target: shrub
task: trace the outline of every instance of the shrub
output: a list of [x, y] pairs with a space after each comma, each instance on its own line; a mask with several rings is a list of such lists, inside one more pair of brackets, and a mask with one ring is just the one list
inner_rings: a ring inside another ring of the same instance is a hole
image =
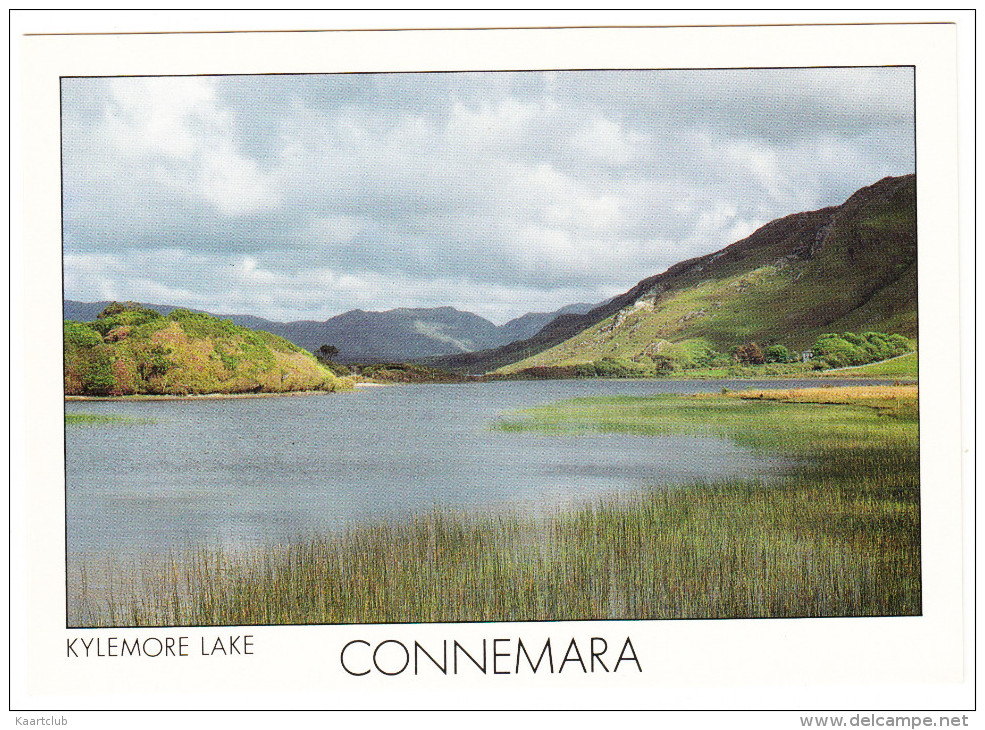
[[817, 369], [855, 366], [875, 362], [907, 353], [912, 349], [908, 340], [897, 334], [891, 335], [875, 332], [866, 332], [861, 335], [846, 332], [841, 334], [824, 334], [819, 336], [811, 349], [815, 360], [813, 368]]
[[656, 355], [652, 357], [653, 362], [651, 368], [652, 374], [656, 376], [667, 375], [671, 374], [674, 370], [674, 363], [671, 358], [663, 355]]
[[341, 377], [344, 376], [348, 376], [352, 374], [352, 370], [348, 366], [332, 361], [325, 361], [320, 359], [320, 361], [333, 375]]
[[114, 301], [109, 304], [104, 310], [97, 315], [97, 319], [103, 319], [117, 315], [125, 311], [129, 308], [135, 308], [140, 306], [133, 302], [122, 303]]
[[115, 302], [106, 307], [89, 326], [105, 337], [113, 331], [123, 327], [134, 328], [155, 320], [162, 320], [162, 315], [154, 310], [142, 307], [132, 302], [124, 304]]
[[65, 320], [63, 325], [64, 341], [64, 358], [63, 367], [65, 392], [69, 394], [82, 394], [107, 395], [115, 389], [117, 384], [110, 361], [110, 347], [104, 344], [101, 336], [92, 326]]
[[893, 356], [905, 354], [912, 351], [912, 347], [909, 340], [904, 336], [897, 334], [892, 334], [887, 339], [890, 345], [893, 349]]
[[[709, 342], [702, 338], [691, 338], [678, 342], [665, 344], [659, 351], [658, 356], [664, 356], [671, 361], [675, 370], [684, 370], [694, 368], [712, 367], [718, 364], [723, 364], [723, 356], [712, 348]], [[724, 365], [728, 362], [729, 358], [724, 358]]]
[[790, 354], [788, 349], [782, 345], [774, 345], [767, 348], [764, 354], [765, 363], [786, 363], [790, 361]]
[[595, 377], [597, 374], [594, 361], [587, 363], [581, 363], [574, 366], [575, 375], [578, 377]]
[[317, 364], [313, 356], [279, 337], [265, 332], [255, 332], [209, 315], [178, 309], [166, 317], [138, 305], [115, 303], [90, 324], [64, 321], [64, 386], [66, 394], [123, 395], [136, 393], [177, 394], [201, 393], [266, 392], [320, 388], [333, 390], [342, 387], [333, 375]]
[[601, 360], [594, 361], [595, 370], [597, 375], [603, 377], [619, 377], [623, 378], [644, 377], [649, 373], [648, 368], [625, 358], [606, 357]]
[[70, 348], [80, 348], [93, 347], [101, 343], [102, 339], [98, 332], [87, 324], [66, 320], [63, 325], [64, 339], [66, 350]]
[[765, 355], [760, 347], [757, 343], [751, 342], [735, 347], [732, 351], [733, 359], [737, 362], [743, 364], [761, 365], [765, 363]]
[[83, 362], [81, 372], [81, 380], [84, 391], [96, 395], [108, 395], [114, 391], [117, 386], [109, 356], [102, 346], [90, 350], [88, 357]]
[[111, 367], [114, 383], [109, 394], [116, 396], [131, 395], [139, 392], [140, 386], [140, 381], [136, 371], [135, 363], [130, 359], [121, 357], [117, 357], [111, 361]]

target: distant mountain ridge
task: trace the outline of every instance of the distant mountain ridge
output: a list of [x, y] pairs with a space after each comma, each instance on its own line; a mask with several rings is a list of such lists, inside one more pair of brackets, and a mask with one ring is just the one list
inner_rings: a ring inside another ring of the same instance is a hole
[[542, 329], [559, 316], [571, 314], [584, 314], [593, 309], [596, 305], [582, 303], [578, 303], [563, 307], [552, 312], [531, 312], [514, 319], [500, 326], [500, 331], [504, 333], [503, 344], [531, 337]]
[[[317, 352], [322, 345], [331, 345], [339, 349], [339, 362], [406, 361], [496, 347], [515, 340], [530, 337], [560, 314], [591, 310], [592, 304], [572, 304], [553, 312], [528, 313], [499, 326], [477, 315], [450, 307], [424, 308], [400, 308], [377, 312], [354, 309], [324, 321], [305, 320], [281, 323], [250, 315], [217, 315], [199, 310], [190, 310], [230, 320], [237, 325], [275, 334], [311, 352]], [[93, 321], [111, 302], [107, 301], [88, 303], [65, 299], [63, 306], [63, 318], [83, 322]], [[140, 303], [145, 307], [166, 315], [179, 307], [168, 305]]]
[[487, 350], [432, 359], [430, 365], [474, 373], [549, 365], [566, 365], [610, 357], [635, 358], [659, 352], [662, 347], [678, 343], [700, 343], [721, 351], [751, 341], [807, 347], [820, 333], [871, 330], [917, 336], [916, 175], [885, 178], [856, 192], [842, 205], [786, 216], [765, 225], [746, 238], [716, 252], [680, 262], [586, 313], [559, 316], [532, 337]]

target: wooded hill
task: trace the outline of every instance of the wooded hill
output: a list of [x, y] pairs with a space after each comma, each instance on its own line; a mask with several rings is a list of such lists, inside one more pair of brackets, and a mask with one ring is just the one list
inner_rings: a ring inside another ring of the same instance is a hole
[[275, 393], [308, 390], [333, 391], [349, 386], [348, 381], [336, 377], [309, 353], [284, 339], [266, 332], [257, 332], [205, 314], [178, 309], [166, 316], [138, 305], [112, 303], [94, 321], [83, 323], [66, 320], [64, 324], [64, 386], [66, 395], [116, 396], [146, 394], [188, 395], [193, 394]]

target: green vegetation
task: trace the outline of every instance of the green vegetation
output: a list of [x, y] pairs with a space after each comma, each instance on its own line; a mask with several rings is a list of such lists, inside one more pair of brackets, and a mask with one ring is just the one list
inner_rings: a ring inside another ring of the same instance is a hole
[[503, 431], [563, 434], [585, 430], [640, 434], [713, 432], [784, 460], [780, 475], [668, 488], [658, 484], [633, 496], [600, 500], [538, 519], [518, 515], [437, 511], [401, 523], [358, 526], [340, 534], [234, 556], [211, 548], [169, 558], [157, 566], [133, 567], [87, 563], [74, 576], [72, 625], [229, 625], [305, 623], [911, 615], [921, 612], [920, 549], [916, 387], [743, 392], [709, 396], [585, 398], [526, 411], [502, 421]]
[[[667, 358], [656, 359], [645, 357], [636, 362], [622, 358], [604, 358], [600, 360], [564, 366], [536, 366], [523, 369], [503, 378], [518, 379], [550, 379], [600, 377], [617, 378], [645, 378], [670, 373]], [[490, 378], [496, 379], [497, 375]]]
[[788, 349], [782, 345], [775, 345], [767, 348], [764, 354], [764, 362], [769, 363], [786, 363], [790, 361], [792, 356]]
[[337, 378], [310, 354], [286, 340], [266, 332], [251, 330], [205, 314], [178, 309], [166, 316], [132, 303], [112, 303], [91, 323], [64, 321], [64, 378], [66, 395], [115, 396], [144, 394], [179, 395], [220, 393], [285, 392], [304, 390], [338, 390], [352, 385], [347, 381]]
[[339, 349], [332, 345], [324, 344], [319, 347], [318, 352], [320, 359], [327, 361], [333, 360], [339, 353]]
[[[821, 335], [812, 349], [813, 360], [800, 362], [800, 354], [792, 352], [782, 345], [774, 345], [764, 348], [754, 342], [731, 347], [728, 354], [716, 352], [704, 340], [694, 339], [679, 343], [666, 343], [651, 354], [642, 354], [633, 359], [617, 357], [563, 365], [535, 365], [512, 371], [489, 375], [489, 379], [555, 379], [592, 377], [633, 378], [669, 377], [710, 379], [718, 378], [808, 377], [833, 368], [843, 368], [845, 364], [874, 363], [912, 351], [911, 341], [899, 335], [869, 332], [861, 334]], [[915, 367], [899, 366], [859, 371], [857, 375], [916, 377]]]
[[457, 373], [409, 363], [375, 363], [364, 365], [352, 365], [348, 367], [349, 372], [361, 378], [380, 383], [454, 383], [465, 382], [470, 379]]
[[860, 335], [848, 332], [841, 334], [822, 334], [811, 348], [813, 357], [812, 366], [816, 369], [836, 368], [861, 365], [884, 360], [902, 355], [912, 351], [912, 347], [908, 339], [898, 334], [890, 335], [874, 332], [866, 332]]
[[136, 418], [112, 414], [65, 413], [65, 425], [118, 425], [151, 424], [155, 422], [153, 419], [145, 418]]
[[[561, 365], [537, 365], [507, 372], [492, 374], [492, 378], [545, 379], [598, 377], [621, 378], [644, 378], [679, 375], [694, 370], [723, 369], [736, 360], [732, 356], [716, 352], [703, 339], [693, 339], [678, 343], [666, 342], [648, 352], [629, 358], [612, 356], [590, 361]], [[722, 377], [726, 374], [724, 369]]]
[[866, 377], [916, 379], [918, 375], [918, 357], [916, 353], [910, 353], [892, 359], [851, 368], [841, 369], [827, 373], [823, 372], [820, 374], [835, 377]]
[[[672, 396], [621, 396], [580, 398], [525, 410], [498, 423], [497, 429], [515, 432], [573, 433], [583, 431], [661, 435], [676, 433], [706, 433], [727, 437], [747, 447], [771, 454], [790, 452], [806, 459], [812, 454], [806, 446], [820, 441], [827, 445], [854, 449], [862, 442], [888, 441], [916, 445], [916, 413], [917, 385], [885, 386], [731, 391], [718, 395]], [[842, 408], [815, 408], [817, 404], [846, 406]], [[776, 428], [781, 417], [783, 429]]]

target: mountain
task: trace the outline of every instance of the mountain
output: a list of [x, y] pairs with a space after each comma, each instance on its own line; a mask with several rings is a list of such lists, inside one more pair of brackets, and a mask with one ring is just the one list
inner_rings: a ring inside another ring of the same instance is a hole
[[336, 390], [346, 386], [309, 353], [281, 338], [266, 332], [256, 332], [205, 314], [178, 309], [165, 316], [155, 310], [134, 305], [115, 305], [87, 324], [71, 321], [64, 322], [64, 386], [66, 395], [104, 395], [287, 392], [303, 390]]
[[[63, 300], [63, 319], [79, 322], [93, 322], [109, 305], [117, 303], [109, 300], [89, 303], [72, 300]], [[219, 315], [201, 310], [183, 308], [187, 311], [197, 314], [206, 314], [213, 317], [229, 320], [242, 327], [261, 330], [276, 334], [273, 330], [284, 325], [279, 323], [250, 315]], [[139, 303], [140, 307], [158, 312], [163, 315], [167, 315], [180, 308], [173, 305], [165, 305], [149, 303]]]
[[[406, 361], [496, 347], [517, 339], [529, 337], [560, 314], [573, 311], [587, 311], [593, 307], [588, 304], [572, 304], [555, 312], [526, 314], [499, 326], [477, 315], [449, 307], [427, 308], [401, 308], [378, 312], [352, 310], [323, 321], [304, 320], [285, 323], [276, 322], [249, 315], [220, 315], [234, 324], [278, 335], [311, 352], [317, 352], [322, 345], [331, 345], [340, 350], [337, 359], [342, 362]], [[63, 310], [65, 320], [92, 322], [111, 302], [86, 303], [65, 299]], [[145, 308], [167, 315], [177, 307], [157, 304], [140, 304]]]
[[315, 353], [322, 344], [329, 344], [339, 349], [338, 361], [345, 362], [387, 361], [414, 361], [442, 355], [469, 352], [499, 346], [537, 331], [563, 311], [591, 309], [591, 305], [575, 304], [553, 313], [529, 313], [499, 326], [477, 315], [450, 307], [424, 308], [398, 308], [380, 312], [352, 310], [322, 322], [300, 321], [283, 324], [270, 323], [261, 327], [277, 334]]
[[502, 367], [505, 373], [533, 366], [574, 364], [609, 357], [638, 358], [671, 348], [680, 351], [723, 350], [749, 342], [805, 348], [821, 333], [871, 330], [917, 336], [916, 176], [888, 177], [855, 193], [842, 205], [786, 216], [764, 226], [746, 238], [714, 253], [684, 261], [640, 282], [629, 291], [585, 313], [560, 316], [530, 338], [490, 350], [434, 359], [430, 365], [482, 373]]
[[[115, 303], [111, 300], [101, 301], [88, 303], [71, 300], [63, 300], [63, 319], [79, 322], [90, 322], [96, 320], [99, 314], [110, 305]], [[141, 307], [154, 310], [161, 314], [166, 315], [178, 307], [163, 305], [140, 303]]]
[[553, 312], [538, 312], [528, 313], [505, 323], [499, 327], [501, 344], [507, 344], [514, 341], [526, 339], [533, 336], [548, 324], [559, 316], [567, 314], [583, 314], [592, 310], [596, 305], [584, 303], [576, 303], [562, 308]]
[[323, 343], [335, 346], [339, 351], [338, 359], [343, 362], [375, 360], [384, 361], [402, 361], [419, 359], [430, 355], [462, 352], [485, 348], [500, 342], [496, 325], [477, 315], [448, 307], [425, 309], [401, 308], [379, 312], [351, 310], [323, 322], [308, 321], [292, 322], [281, 326], [278, 333], [314, 353]]

